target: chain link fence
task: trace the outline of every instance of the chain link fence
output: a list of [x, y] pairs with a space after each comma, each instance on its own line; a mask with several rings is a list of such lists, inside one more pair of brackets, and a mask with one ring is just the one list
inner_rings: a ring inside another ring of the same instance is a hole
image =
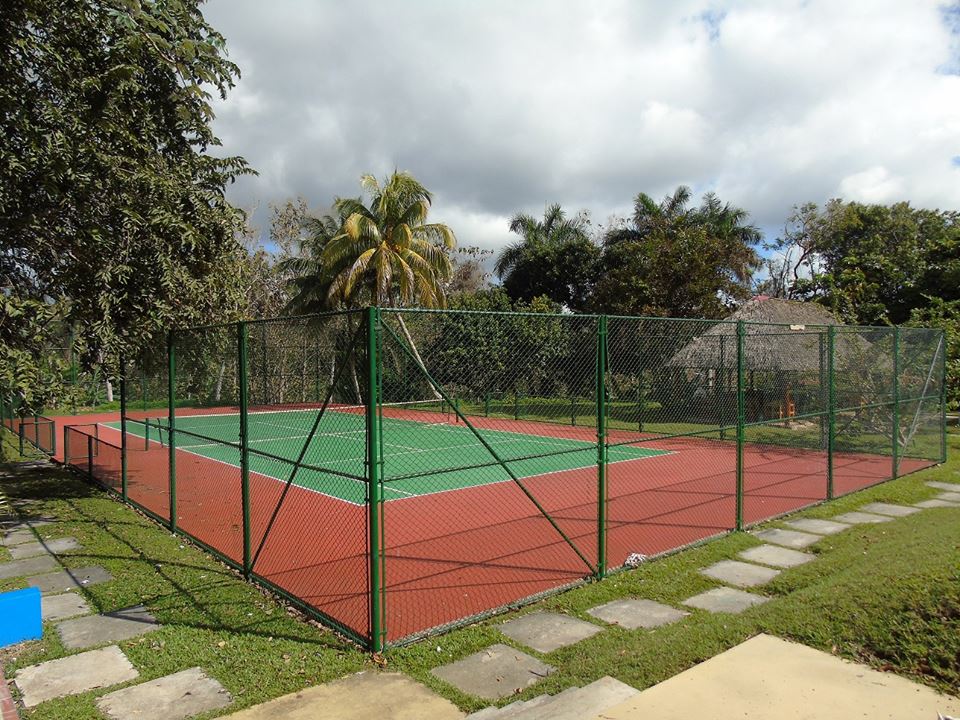
[[[120, 387], [121, 412], [115, 421], [65, 427], [63, 460], [322, 621], [375, 651], [411, 640], [639, 563], [666, 552], [944, 461], [945, 457], [944, 336], [936, 330], [619, 317], [372, 308], [175, 331], [125, 364]], [[53, 445], [43, 418], [22, 418], [9, 401], [2, 406], [3, 422], [28, 443]]]

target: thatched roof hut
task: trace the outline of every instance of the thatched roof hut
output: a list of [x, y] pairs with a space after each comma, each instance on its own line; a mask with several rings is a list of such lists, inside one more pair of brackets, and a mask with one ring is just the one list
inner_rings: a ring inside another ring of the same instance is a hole
[[[736, 369], [737, 365], [737, 321], [745, 321], [745, 338], [744, 369], [786, 372], [818, 372], [824, 362], [826, 327], [842, 325], [827, 309], [818, 304], [758, 296], [746, 303], [725, 320], [717, 323], [676, 352], [668, 362], [669, 367], [684, 368]], [[842, 332], [835, 336], [835, 362], [855, 356], [862, 357], [868, 353], [871, 343], [859, 334]]]

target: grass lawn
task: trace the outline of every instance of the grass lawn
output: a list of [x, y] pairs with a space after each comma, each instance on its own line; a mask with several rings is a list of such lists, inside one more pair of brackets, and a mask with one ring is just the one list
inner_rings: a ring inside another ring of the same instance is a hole
[[[659, 682], [762, 631], [911, 677], [946, 692], [960, 693], [960, 509], [929, 509], [889, 523], [861, 526], [822, 540], [810, 550], [819, 554], [817, 561], [785, 572], [762, 590], [776, 599], [739, 616], [711, 615], [697, 610], [677, 624], [651, 631], [611, 628], [571, 647], [541, 656], [558, 671], [516, 698], [556, 692], [609, 674], [640, 689]], [[191, 545], [63, 470], [43, 469], [18, 480], [0, 479], [0, 498], [36, 498], [31, 511], [56, 515], [62, 521], [48, 530], [51, 536], [75, 536], [84, 548], [62, 556], [66, 566], [103, 565], [119, 580], [83, 589], [86, 597], [98, 610], [112, 610], [139, 603], [146, 605], [165, 627], [143, 638], [119, 644], [146, 680], [199, 664], [235, 696], [233, 710], [375, 665], [361, 650], [294, 614]], [[545, 600], [521, 611], [554, 610], [595, 622], [585, 610], [613, 599], [634, 595], [673, 604], [718, 584], [698, 574], [699, 569], [760, 542], [740, 532]], [[514, 644], [497, 630], [503, 616], [387, 653], [387, 669], [405, 671], [469, 711], [486, 704], [434, 679], [429, 670], [498, 642]], [[874, 500], [910, 504], [939, 493], [923, 484], [928, 480], [960, 482], [960, 431], [949, 435], [949, 463], [797, 514], [806, 517], [830, 517]], [[0, 654], [8, 679], [19, 667], [68, 654], [49, 625], [42, 641], [20, 646], [16, 657]], [[64, 720], [98, 718], [92, 693], [43, 704], [23, 717]], [[11, 460], [10, 434], [4, 432], [3, 454]], [[15, 587], [17, 582], [0, 580], [0, 591]], [[0, 547], [0, 562], [8, 558]]]

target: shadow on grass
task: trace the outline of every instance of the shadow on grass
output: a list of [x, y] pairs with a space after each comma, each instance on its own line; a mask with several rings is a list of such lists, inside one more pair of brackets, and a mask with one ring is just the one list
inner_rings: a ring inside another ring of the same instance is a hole
[[[157, 575], [173, 590], [142, 596], [141, 604], [175, 616], [171, 625], [311, 643], [341, 650], [349, 642], [312, 622], [313, 629], [297, 634], [284, 631], [276, 625], [288, 612], [264, 613], [252, 595], [257, 592], [272, 597], [269, 593], [246, 582], [239, 574], [210, 556], [208, 564], [184, 562], [172, 559], [164, 551], [170, 541], [189, 546], [189, 538], [175, 537], [149, 518], [121, 520], [96, 516], [83, 506], [90, 500], [117, 500], [108, 493], [82, 480], [69, 471], [47, 462], [22, 462], [0, 466], [0, 490], [23, 515], [34, 515], [47, 502], [60, 501], [71, 509], [56, 520], [66, 525], [85, 525], [130, 550], [131, 555], [75, 551], [63, 556], [53, 556], [65, 571], [72, 572], [66, 563], [88, 565], [105, 561], [109, 564], [117, 562], [130, 563], [130, 575], [145, 574]], [[212, 600], [209, 594], [235, 589], [238, 584], [249, 594], [249, 609], [259, 615], [248, 622], [239, 622], [217, 611], [221, 608], [237, 609], [237, 599]], [[141, 547], [125, 536], [130, 532], [142, 529], [165, 536], [155, 549]], [[98, 601], [94, 593], [86, 592], [86, 597], [98, 613], [115, 610]], [[186, 582], [176, 576], [178, 570], [197, 574], [197, 583]], [[188, 610], [183, 614], [203, 618], [199, 621], [177, 616], [178, 610]], [[113, 579], [135, 583], [137, 578], [120, 576]], [[204, 581], [202, 575], [216, 574], [217, 579]], [[118, 507], [126, 507], [133, 513], [135, 509], [117, 502]], [[48, 517], [56, 513], [49, 511], [38, 514]], [[272, 626], [261, 631], [259, 626]]]

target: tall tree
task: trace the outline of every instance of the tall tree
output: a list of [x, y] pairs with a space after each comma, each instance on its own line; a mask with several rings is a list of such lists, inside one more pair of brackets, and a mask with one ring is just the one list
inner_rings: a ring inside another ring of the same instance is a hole
[[749, 223], [747, 211], [720, 201], [716, 195], [707, 193], [698, 207], [689, 207], [690, 189], [682, 186], [658, 204], [646, 193], [640, 193], [635, 200], [633, 213], [629, 220], [614, 225], [605, 233], [601, 273], [592, 297], [592, 308], [599, 312], [686, 317], [719, 317], [726, 313], [730, 305], [749, 297], [752, 273], [760, 264], [755, 248], [761, 237], [759, 230]]
[[931, 297], [949, 301], [960, 299], [960, 213], [913, 208], [906, 202], [885, 206], [846, 202], [836, 199], [828, 202], [822, 209], [811, 203], [796, 209], [775, 246], [793, 266], [789, 292], [793, 297], [818, 301], [826, 305], [848, 322], [867, 324], [901, 323], [909, 319], [912, 309], [928, 307]]
[[355, 307], [365, 302], [392, 307], [415, 305], [423, 307], [443, 307], [445, 303], [444, 285], [451, 273], [450, 251], [456, 247], [455, 234], [446, 224], [426, 222], [433, 196], [408, 172], [395, 172], [381, 184], [372, 174], [361, 177], [361, 186], [368, 196], [368, 203], [361, 198], [340, 198], [335, 203], [335, 212], [343, 221], [338, 233], [325, 243], [321, 259], [330, 279], [328, 297], [331, 302]]
[[[242, 215], [224, 199], [224, 186], [249, 169], [241, 157], [217, 157], [210, 152], [219, 143], [211, 128], [210, 91], [225, 96], [239, 70], [225, 58], [224, 38], [203, 19], [198, 0], [131, 2], [123, 0], [9, 0], [0, 5], [0, 284], [8, 296], [20, 302], [61, 303], [65, 324], [75, 329], [87, 363], [134, 351], [166, 327], [234, 317], [242, 310]], [[31, 333], [12, 334], [22, 349], [33, 351], [50, 340]]]
[[496, 261], [495, 272], [502, 282], [504, 288], [511, 298], [527, 302], [538, 296], [544, 296], [573, 310], [579, 310], [585, 307], [600, 251], [589, 236], [589, 220], [584, 212], [569, 219], [558, 203], [547, 207], [542, 220], [523, 213], [516, 214], [510, 221], [509, 231], [520, 236], [519, 240], [503, 249]]

